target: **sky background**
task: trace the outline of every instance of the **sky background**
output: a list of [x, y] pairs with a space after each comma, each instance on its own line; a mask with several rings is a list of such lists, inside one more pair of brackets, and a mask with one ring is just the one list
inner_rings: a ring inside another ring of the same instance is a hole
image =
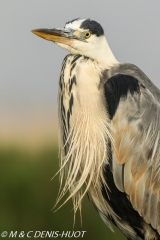
[[103, 27], [109, 44], [118, 61], [133, 63], [143, 70], [150, 79], [160, 88], [159, 70], [160, 56], [160, 16], [159, 12], [160, 6], [160, 1], [151, 0], [140, 0], [129, 1], [127, 0], [101, 0], [97, 1], [89, 0], [22, 0], [0, 0], [0, 110], [1, 114], [0, 121], [0, 127], [1, 141], [18, 138], [33, 138], [33, 142], [43, 138], [46, 133], [46, 139], [49, 135], [53, 136], [57, 129], [57, 97], [59, 73], [61, 68], [61, 64], [67, 52], [54, 44], [37, 37], [31, 33], [31, 29], [40, 28], [64, 27], [66, 21], [71, 20], [78, 17], [83, 18], [90, 18], [99, 22]]

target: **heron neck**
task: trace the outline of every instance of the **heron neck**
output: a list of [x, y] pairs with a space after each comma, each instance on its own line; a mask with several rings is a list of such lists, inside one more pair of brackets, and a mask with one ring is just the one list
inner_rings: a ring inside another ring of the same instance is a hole
[[100, 48], [96, 57], [96, 60], [101, 67], [106, 69], [110, 69], [111, 68], [118, 63], [117, 59], [116, 59], [111, 50], [106, 39], [104, 39], [103, 42], [102, 47]]

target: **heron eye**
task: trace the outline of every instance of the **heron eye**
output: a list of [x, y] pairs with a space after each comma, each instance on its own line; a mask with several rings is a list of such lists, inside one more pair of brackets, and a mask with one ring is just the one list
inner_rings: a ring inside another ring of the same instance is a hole
[[90, 32], [86, 32], [85, 34], [85, 38], [88, 39], [91, 35], [91, 33]]

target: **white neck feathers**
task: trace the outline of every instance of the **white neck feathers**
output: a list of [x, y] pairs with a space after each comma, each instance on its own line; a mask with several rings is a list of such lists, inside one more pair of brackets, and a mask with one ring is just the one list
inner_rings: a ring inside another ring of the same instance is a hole
[[94, 59], [95, 59], [102, 68], [109, 69], [113, 67], [114, 65], [118, 63], [118, 62], [112, 52], [105, 37], [106, 36], [102, 36], [100, 42], [100, 44], [98, 45], [96, 54]]

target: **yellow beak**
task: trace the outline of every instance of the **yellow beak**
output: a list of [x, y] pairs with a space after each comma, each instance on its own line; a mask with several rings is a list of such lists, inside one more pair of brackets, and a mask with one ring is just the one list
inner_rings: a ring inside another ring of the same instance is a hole
[[38, 36], [47, 40], [59, 43], [62, 43], [67, 45], [71, 45], [74, 39], [78, 39], [76, 35], [72, 34], [74, 33], [74, 30], [70, 29], [57, 29], [53, 28], [55, 29], [36, 29], [32, 30], [32, 34], [33, 33]]

